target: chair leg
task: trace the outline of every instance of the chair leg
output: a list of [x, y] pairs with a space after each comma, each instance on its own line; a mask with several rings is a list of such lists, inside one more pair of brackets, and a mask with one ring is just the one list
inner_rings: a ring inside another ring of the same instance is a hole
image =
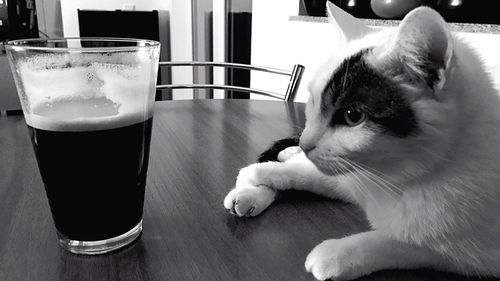
[[300, 64], [296, 64], [293, 69], [289, 84], [285, 95], [285, 101], [292, 101], [294, 100], [298, 90], [303, 72], [305, 68], [301, 65]]

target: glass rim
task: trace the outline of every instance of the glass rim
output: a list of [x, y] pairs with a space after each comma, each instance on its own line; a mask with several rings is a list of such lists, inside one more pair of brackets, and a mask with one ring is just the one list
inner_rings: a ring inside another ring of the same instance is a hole
[[[7, 41], [4, 45], [6, 49], [15, 49], [19, 48], [23, 50], [36, 50], [58, 52], [66, 52], [70, 51], [89, 52], [114, 51], [119, 51], [136, 50], [146, 48], [151, 48], [160, 46], [160, 42], [146, 39], [129, 38], [109, 37], [62, 37], [58, 38], [37, 38], [19, 39]], [[69, 41], [92, 42], [121, 42], [125, 43], [128, 42], [138, 44], [133, 46], [124, 46], [102, 47], [58, 47], [38, 46], [32, 44], [47, 42], [45, 43], [64, 42], [71, 42]]]

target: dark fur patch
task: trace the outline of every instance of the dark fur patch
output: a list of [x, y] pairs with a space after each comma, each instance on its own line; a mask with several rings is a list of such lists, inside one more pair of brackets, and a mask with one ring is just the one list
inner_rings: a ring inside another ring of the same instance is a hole
[[259, 164], [260, 162], [277, 161], [278, 154], [283, 150], [289, 147], [294, 146], [298, 146], [299, 144], [299, 140], [300, 136], [293, 136], [293, 137], [282, 139], [275, 142], [273, 144], [269, 149], [265, 151], [259, 156], [258, 160]]
[[365, 112], [368, 116], [368, 121], [378, 125], [387, 133], [400, 137], [404, 137], [414, 133], [417, 129], [417, 124], [414, 113], [407, 99], [403, 96], [402, 89], [394, 82], [375, 70], [365, 62], [364, 57], [371, 49], [366, 49], [346, 59], [337, 69], [330, 79], [322, 93], [321, 110], [323, 114], [327, 114], [333, 105], [334, 113], [331, 123], [332, 126], [336, 126], [347, 125], [344, 119], [344, 110], [353, 107], [357, 108]]

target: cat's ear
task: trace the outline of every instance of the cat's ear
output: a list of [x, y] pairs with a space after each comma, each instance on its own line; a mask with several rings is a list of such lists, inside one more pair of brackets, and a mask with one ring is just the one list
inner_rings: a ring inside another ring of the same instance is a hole
[[396, 38], [389, 51], [392, 63], [398, 64], [397, 68], [401, 70], [407, 78], [408, 82], [416, 85], [424, 83], [428, 86], [435, 90], [440, 90], [444, 85], [446, 78], [446, 71], [448, 70], [453, 54], [453, 39], [446, 23], [439, 13], [429, 8], [424, 7], [420, 7], [409, 13], [402, 21], [399, 27]]
[[327, 11], [329, 22], [334, 25], [337, 29], [343, 36], [346, 42], [356, 39], [360, 38], [372, 32], [373, 30], [358, 19], [354, 17], [337, 6], [331, 2], [327, 0]]

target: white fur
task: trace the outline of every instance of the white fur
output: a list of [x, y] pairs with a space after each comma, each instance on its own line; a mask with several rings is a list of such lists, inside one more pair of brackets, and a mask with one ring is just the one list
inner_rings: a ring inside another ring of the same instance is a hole
[[[301, 140], [301, 146], [308, 154], [287, 155], [285, 163], [273, 162], [254, 164], [241, 170], [235, 188], [227, 195], [224, 204], [227, 209], [234, 209], [238, 215], [257, 215], [273, 202], [277, 190], [293, 189], [306, 190], [357, 204], [364, 210], [374, 230], [340, 239], [327, 240], [313, 249], [306, 259], [306, 270], [319, 279], [350, 280], [382, 269], [430, 267], [465, 274], [500, 277], [500, 156], [500, 100], [476, 53], [457, 37], [448, 32], [445, 24], [437, 13], [427, 8], [420, 8], [410, 13], [399, 28], [366, 35], [361, 39], [349, 42], [343, 50], [337, 50], [324, 66], [310, 86], [311, 96], [306, 109], [307, 122]], [[403, 59], [410, 64], [402, 76], [394, 75], [393, 80], [401, 84], [416, 115], [420, 130], [418, 134], [402, 138], [388, 136], [363, 125], [333, 129], [327, 125], [328, 119], [320, 114], [321, 93], [331, 75], [341, 62], [342, 58], [367, 47], [375, 47], [368, 61], [382, 72], [389, 69]], [[415, 48], [426, 48], [444, 60], [437, 83], [429, 87], [417, 78], [423, 74], [418, 66], [419, 55]], [[419, 28], [429, 28], [421, 32], [411, 33]], [[353, 160], [347, 164], [340, 156]], [[338, 174], [344, 168], [352, 171]], [[443, 40], [436, 43], [436, 35]]]

